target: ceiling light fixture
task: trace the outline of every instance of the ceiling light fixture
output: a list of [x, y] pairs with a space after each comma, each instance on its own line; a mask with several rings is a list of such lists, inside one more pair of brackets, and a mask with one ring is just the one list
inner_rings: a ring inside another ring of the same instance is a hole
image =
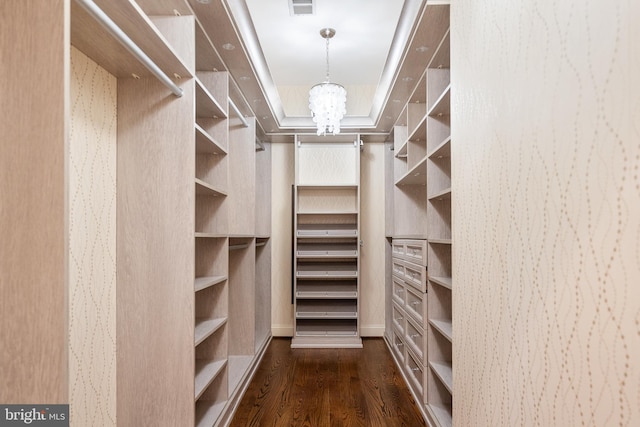
[[335, 83], [331, 83], [329, 77], [329, 41], [335, 34], [335, 30], [331, 28], [325, 28], [320, 30], [320, 34], [326, 41], [326, 80], [312, 87], [309, 93], [309, 107], [312, 113], [312, 117], [317, 126], [317, 135], [325, 135], [329, 132], [335, 135], [340, 133], [340, 121], [344, 116], [346, 112], [346, 91], [343, 86]]

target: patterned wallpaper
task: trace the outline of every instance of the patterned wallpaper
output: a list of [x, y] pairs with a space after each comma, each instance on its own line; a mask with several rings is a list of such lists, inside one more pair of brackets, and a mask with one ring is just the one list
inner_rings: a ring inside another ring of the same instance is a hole
[[69, 265], [69, 386], [71, 426], [116, 426], [116, 333], [115, 312], [116, 268], [116, 95], [116, 79], [76, 49], [71, 49], [70, 139], [68, 155]]
[[640, 1], [455, 0], [451, 8], [452, 131], [454, 254], [454, 424], [458, 426], [640, 426], [640, 142]]

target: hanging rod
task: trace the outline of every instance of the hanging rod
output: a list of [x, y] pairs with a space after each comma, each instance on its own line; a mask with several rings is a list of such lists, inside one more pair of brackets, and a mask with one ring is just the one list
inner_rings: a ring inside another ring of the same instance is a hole
[[230, 106], [234, 111], [244, 126], [245, 127], [249, 127], [249, 125], [247, 121], [243, 116], [240, 111], [231, 98], [229, 98], [228, 101]]
[[166, 86], [168, 87], [175, 96], [180, 97], [183, 95], [183, 90], [179, 87], [151, 60], [101, 9], [91, 0], [76, 0], [77, 3], [110, 33], [143, 65]]

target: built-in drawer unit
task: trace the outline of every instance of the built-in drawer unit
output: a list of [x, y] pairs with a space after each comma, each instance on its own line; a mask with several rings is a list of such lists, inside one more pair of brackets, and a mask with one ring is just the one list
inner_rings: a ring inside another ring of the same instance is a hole
[[425, 266], [427, 265], [427, 248], [425, 240], [408, 240], [404, 241], [403, 240], [404, 252], [403, 258], [407, 260], [414, 263]]
[[425, 369], [423, 365], [419, 363], [410, 349], [407, 349], [405, 353], [405, 371], [408, 377], [409, 385], [414, 391], [419, 401], [420, 402], [424, 402], [423, 393], [425, 381]]
[[402, 306], [405, 306], [406, 291], [404, 283], [399, 277], [392, 277], [393, 287], [393, 298], [396, 303]]
[[399, 278], [404, 279], [405, 275], [405, 268], [404, 261], [398, 258], [393, 257], [395, 258], [392, 258], [392, 274]]
[[395, 330], [399, 333], [404, 336], [405, 332], [405, 325], [406, 321], [404, 312], [394, 301], [392, 304], [392, 315], [393, 323]]
[[423, 366], [425, 366], [427, 361], [426, 358], [427, 353], [426, 350], [426, 339], [423, 328], [415, 323], [411, 318], [407, 318], [405, 324], [405, 333], [406, 343], [416, 356], [417, 361]]
[[399, 362], [403, 367], [406, 355], [406, 351], [405, 344], [401, 336], [398, 332], [394, 330], [392, 334], [392, 344], [394, 353], [397, 358]]
[[[418, 322], [418, 324], [425, 325], [427, 318], [427, 302], [428, 294], [419, 292], [408, 287], [404, 289], [405, 305], [405, 311]], [[394, 283], [394, 296], [395, 294], [395, 281]]]
[[413, 286], [416, 289], [424, 293], [426, 290], [427, 274], [426, 267], [416, 264], [409, 262], [405, 261], [403, 262], [404, 270], [404, 276], [403, 278], [406, 284]]

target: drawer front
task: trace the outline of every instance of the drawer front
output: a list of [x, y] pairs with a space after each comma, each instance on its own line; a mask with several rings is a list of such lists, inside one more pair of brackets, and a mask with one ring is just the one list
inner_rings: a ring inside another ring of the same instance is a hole
[[400, 335], [404, 336], [405, 332], [405, 327], [406, 321], [404, 312], [394, 301], [392, 304], [392, 314], [393, 324], [395, 328], [400, 334]]
[[404, 282], [399, 278], [394, 276], [392, 279], [393, 283], [393, 298], [396, 303], [404, 308], [405, 304], [406, 292]]
[[409, 240], [404, 242], [404, 258], [409, 261], [423, 266], [427, 266], [427, 249], [426, 240]]
[[415, 291], [411, 288], [407, 288], [404, 293], [405, 299], [405, 310], [410, 316], [416, 320], [419, 325], [425, 325], [427, 318], [427, 302], [428, 294]]
[[424, 395], [423, 393], [425, 381], [424, 382], [425, 377], [424, 370], [423, 366], [417, 361], [411, 351], [406, 351], [405, 364], [405, 370], [411, 387], [414, 391], [418, 398], [420, 405], [424, 400]]
[[403, 264], [404, 270], [404, 280], [407, 284], [412, 286], [421, 292], [426, 292], [427, 272], [425, 267], [412, 263], [406, 262]]
[[393, 257], [404, 258], [405, 254], [405, 242], [406, 241], [402, 240], [393, 239], [392, 242], [392, 255]]
[[406, 355], [406, 351], [404, 342], [400, 335], [395, 331], [394, 331], [392, 335], [392, 345], [394, 353], [397, 357], [399, 361], [401, 366], [404, 366]]
[[405, 268], [404, 261], [401, 260], [397, 258], [392, 258], [392, 274], [402, 279], [406, 278], [405, 277]]
[[405, 324], [405, 332], [406, 342], [413, 351], [415, 353], [417, 361], [422, 365], [426, 365], [427, 362], [426, 357], [426, 347], [425, 345], [426, 341], [423, 328], [416, 324], [412, 321], [408, 320]]

